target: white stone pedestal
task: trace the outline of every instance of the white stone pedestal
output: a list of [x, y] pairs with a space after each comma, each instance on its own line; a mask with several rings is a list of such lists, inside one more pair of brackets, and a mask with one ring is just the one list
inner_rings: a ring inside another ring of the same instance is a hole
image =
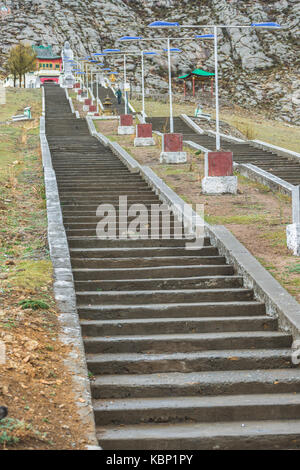
[[134, 126], [118, 126], [118, 135], [130, 135], [135, 134], [135, 130]]
[[160, 163], [174, 164], [185, 163], [187, 162], [187, 153], [185, 152], [161, 152], [160, 157]]
[[295, 256], [300, 256], [300, 224], [291, 224], [286, 227], [287, 243], [287, 247], [292, 251]]
[[205, 194], [227, 194], [225, 193], [236, 194], [237, 192], [237, 176], [207, 176], [202, 179], [202, 192]]
[[151, 146], [155, 145], [155, 141], [153, 137], [136, 137], [134, 141], [134, 146], [137, 147], [142, 146], [140, 147], [147, 146]]

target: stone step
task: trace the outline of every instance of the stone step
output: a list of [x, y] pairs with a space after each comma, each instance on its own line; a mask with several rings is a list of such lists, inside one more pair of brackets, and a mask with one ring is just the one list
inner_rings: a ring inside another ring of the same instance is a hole
[[267, 316], [257, 317], [252, 316], [248, 317], [230, 317], [222, 318], [208, 317], [196, 318], [190, 317], [178, 318], [142, 319], [110, 320], [80, 320], [83, 336], [97, 336], [137, 335], [145, 333], [157, 335], [163, 332], [163, 334], [172, 334], [223, 332], [254, 331], [274, 331], [278, 328], [278, 323], [276, 319]]
[[60, 200], [63, 208], [65, 206], [86, 207], [86, 208], [91, 207], [96, 211], [99, 205], [103, 203], [111, 203], [117, 208], [121, 202], [120, 197], [122, 195], [122, 201], [125, 201], [124, 196], [128, 197], [127, 198], [127, 204], [130, 205], [137, 203], [144, 204], [146, 207], [152, 204], [161, 204], [159, 200], [155, 195], [147, 194], [144, 195], [143, 193], [136, 195], [132, 194], [132, 195], [111, 193], [109, 194], [105, 194], [97, 195], [94, 197], [89, 197], [88, 195], [80, 194], [76, 194], [71, 197], [63, 197], [63, 195], [60, 195]]
[[95, 229], [98, 224], [107, 228], [109, 226], [117, 228], [117, 232], [127, 230], [132, 234], [143, 229], [143, 231], [150, 232], [150, 228], [155, 229], [162, 228], [165, 232], [168, 230], [174, 230], [174, 227], [182, 229], [178, 231], [179, 236], [183, 233], [184, 229], [183, 225], [170, 214], [164, 214], [165, 218], [153, 216], [153, 220], [149, 217], [145, 216], [145, 221], [140, 224], [136, 219], [137, 216], [129, 217], [122, 215], [120, 219], [118, 216], [107, 216], [107, 215], [95, 217], [89, 222], [83, 223], [79, 220], [68, 222], [64, 220], [65, 229], [80, 229], [84, 230]]
[[226, 288], [238, 288], [243, 286], [243, 278], [239, 276], [217, 276], [213, 277], [186, 277], [182, 278], [136, 279], [113, 280], [109, 279], [105, 280], [97, 280], [75, 281], [75, 287], [76, 291], [93, 291], [128, 290], [171, 289], [185, 289], [198, 288], [202, 289], [217, 288], [225, 289]]
[[244, 332], [225, 332], [177, 334], [138, 335], [99, 337], [84, 337], [84, 343], [86, 354], [103, 353], [160, 353], [183, 352], [193, 352], [203, 350], [259, 348], [289, 348], [292, 344], [292, 339], [291, 335], [281, 332], [257, 331], [248, 331]]
[[210, 276], [231, 276], [234, 272], [233, 266], [227, 265], [218, 265], [212, 266], [183, 266], [166, 266], [150, 268], [140, 268], [132, 267], [134, 268], [104, 269], [73, 269], [73, 276], [76, 281], [84, 281], [118, 279], [145, 279], [178, 278], [185, 279], [186, 277], [201, 276], [205, 277]]
[[168, 304], [163, 304], [159, 303], [153, 304], [128, 305], [116, 304], [102, 306], [102, 305], [93, 306], [88, 304], [79, 306], [77, 309], [79, 317], [83, 319], [95, 320], [99, 319], [106, 320], [114, 319], [159, 318], [169, 317], [178, 318], [184, 316], [197, 318], [202, 317], [209, 317], [244, 316], [256, 316], [265, 315], [265, 306], [262, 302], [258, 302], [254, 301], [245, 301], [209, 302], [204, 302]]
[[[80, 216], [78, 217], [84, 216], [95, 215], [98, 208], [100, 204], [112, 204], [115, 208], [117, 215], [119, 211], [119, 198], [111, 199], [103, 198], [105, 199], [97, 199], [96, 201], [86, 200], [81, 201], [76, 200], [72, 201], [61, 200], [61, 207], [64, 217], [70, 216], [71, 217]], [[127, 199], [127, 203], [130, 205], [134, 203], [139, 203], [143, 204], [148, 211], [151, 211], [151, 205], [155, 205], [160, 204], [159, 200], [151, 199], [153, 200], [145, 200], [141, 197], [139, 201]]]
[[181, 353], [177, 352], [165, 354], [118, 353], [114, 354], [87, 354], [87, 360], [88, 370], [94, 375], [129, 374], [141, 374], [180, 373], [188, 373], [210, 371], [225, 371], [248, 370], [289, 368], [291, 365], [291, 353], [289, 349], [249, 349], [239, 350], [235, 349], [233, 350], [219, 350], [199, 351], [188, 353], [187, 352]]
[[231, 301], [244, 301], [253, 299], [253, 293], [252, 289], [240, 288], [236, 288], [216, 289], [213, 288], [209, 289], [183, 289], [179, 291], [173, 290], [153, 290], [123, 291], [107, 291], [103, 292], [93, 291], [88, 291], [76, 292], [76, 296], [78, 305], [88, 304], [93, 305], [110, 305], [114, 303], [119, 304], [145, 304], [186, 302]]
[[60, 190], [69, 190], [74, 188], [80, 190], [84, 190], [87, 188], [96, 189], [100, 187], [102, 189], [102, 185], [109, 185], [109, 187], [113, 189], [114, 187], [119, 188], [117, 187], [122, 187], [126, 185], [126, 188], [130, 189], [134, 188], [149, 188], [147, 184], [138, 180], [132, 180], [126, 181], [126, 178], [118, 178], [112, 183], [111, 181], [98, 179], [98, 181], [93, 180], [91, 181], [88, 180], [84, 182], [80, 181], [72, 181], [68, 182], [62, 181], [58, 178], [58, 186]]
[[106, 175], [108, 177], [91, 175], [90, 177], [87, 176], [83, 178], [82, 176], [70, 176], [68, 177], [61, 175], [62, 176], [56, 175], [60, 185], [74, 185], [74, 183], [79, 184], [104, 184], [102, 183], [109, 184], [112, 182], [123, 182], [125, 181], [130, 183], [135, 182], [140, 182], [140, 177], [129, 176], [125, 174], [123, 175], [119, 175], [112, 179], [111, 175]]
[[[185, 247], [187, 242], [190, 243], [194, 240], [191, 239], [184, 239], [184, 238], [156, 240], [157, 239], [137, 240], [129, 239], [105, 240], [94, 237], [91, 237], [84, 240], [75, 237], [68, 240], [70, 248], [117, 248], [121, 247], [126, 248], [165, 247]], [[211, 246], [210, 240], [207, 236], [203, 238], [198, 240], [198, 245], [196, 245], [195, 250], [197, 250], [199, 246]], [[192, 254], [194, 250], [192, 249], [186, 249], [187, 253]]]
[[[104, 232], [103, 228], [99, 229], [102, 234], [98, 234], [99, 238], [117, 239], [120, 237], [128, 237], [133, 238], [148, 239], [152, 236], [156, 238], [168, 238], [172, 237], [174, 238], [178, 236], [178, 233], [183, 233], [183, 229], [179, 231], [177, 228], [172, 226], [168, 228], [160, 227], [153, 225], [149, 224], [149, 226], [137, 230], [139, 231], [133, 231], [130, 227], [125, 226], [124, 228], [116, 226], [116, 231], [113, 227], [109, 233], [107, 233], [107, 224]], [[91, 228], [75, 228], [66, 226], [66, 232], [68, 237], [93, 237], [97, 235], [97, 231], [96, 232], [97, 224], [91, 224]]]
[[206, 246], [193, 250], [188, 250], [183, 247], [148, 247], [137, 248], [131, 247], [120, 247], [112, 248], [108, 247], [104, 248], [71, 248], [70, 253], [72, 257], [95, 258], [131, 258], [135, 257], [140, 258], [145, 257], [149, 258], [156, 257], [192, 257], [199, 257], [199, 264], [202, 264], [201, 257], [205, 256], [218, 257], [218, 248], [211, 246]]
[[136, 267], [138, 268], [170, 266], [177, 265], [183, 267], [192, 265], [196, 266], [205, 265], [225, 265], [226, 261], [224, 257], [220, 256], [203, 256], [199, 257], [187, 256], [176, 257], [172, 256], [162, 257], [143, 257], [121, 258], [91, 258], [77, 257], [77, 254], [71, 253], [71, 263], [73, 268], [89, 268], [93, 269], [102, 268], [118, 268], [116, 269], [125, 268], [132, 268]]
[[[90, 176], [98, 175], [110, 177], [114, 175], [119, 176], [132, 175], [127, 172], [125, 174], [119, 172], [125, 168], [119, 162], [101, 163], [98, 161], [93, 161], [84, 163], [77, 162], [69, 163], [73, 165], [71, 170], [69, 166], [56, 163], [54, 163], [54, 168], [57, 174], [58, 178], [66, 176], [66, 173], [69, 177], [73, 176], [77, 177]], [[84, 158], [81, 160], [84, 161]]]
[[76, 191], [64, 189], [65, 190], [60, 190], [60, 199], [66, 200], [72, 200], [76, 198], [80, 200], [85, 200], [89, 201], [95, 199], [99, 200], [104, 197], [109, 198], [112, 196], [118, 198], [121, 196], [135, 196], [137, 200], [141, 196], [146, 199], [152, 194], [147, 188], [143, 189], [138, 189], [136, 190], [132, 189], [127, 191], [123, 189], [119, 188], [114, 191], [108, 188], [107, 190], [101, 189], [94, 191]]
[[[88, 223], [97, 222], [104, 217], [103, 215], [99, 216], [96, 215], [96, 211], [99, 206], [98, 206], [95, 211], [76, 211], [75, 215], [73, 212], [66, 213], [64, 209], [63, 218], [65, 224], [74, 223]], [[174, 215], [168, 210], [164, 210], [157, 214], [156, 205], [152, 209], [151, 206], [140, 211], [138, 214], [144, 216], [149, 216], [150, 221], [152, 217], [155, 221], [158, 217], [162, 218], [162, 215], [167, 218], [169, 215], [171, 219], [174, 219]], [[119, 222], [120, 218], [120, 214], [119, 205], [114, 208], [115, 212], [115, 217], [113, 218], [106, 215], [104, 216], [108, 221], [115, 220]], [[128, 215], [127, 218], [130, 221], [136, 218], [136, 215]], [[121, 221], [124, 216], [122, 212], [121, 217]]]
[[81, 186], [83, 185], [66, 186], [58, 185], [60, 193], [67, 194], [69, 193], [74, 194], [82, 192], [84, 193], [101, 194], [105, 194], [112, 191], [116, 190], [117, 193], [123, 190], [127, 190], [132, 193], [133, 192], [145, 192], [149, 191], [149, 187], [144, 183], [117, 183], [114, 185], [110, 184], [108, 189], [100, 185], [91, 185]]
[[166, 424], [155, 424], [107, 427], [97, 427], [97, 436], [104, 450], [169, 450], [234, 450], [261, 450], [300, 449], [300, 420], [294, 419], [284, 419], [280, 420], [243, 421], [210, 423], [194, 423], [170, 425]]
[[300, 369], [288, 368], [287, 369], [231, 370], [226, 371], [174, 372], [169, 372], [157, 374], [128, 374], [96, 375], [91, 383], [92, 394], [94, 399], [103, 399], [107, 398], [112, 400], [120, 398], [171, 397], [193, 396], [230, 395], [239, 395], [244, 394], [248, 396], [252, 394], [275, 393], [299, 393], [300, 381]]
[[[173, 424], [192, 423], [196, 424], [204, 423], [208, 425], [212, 423], [253, 421], [258, 420], [287, 420], [300, 419], [300, 395], [291, 393], [279, 394], [272, 394], [232, 395], [225, 396], [191, 397], [145, 398], [136, 398], [118, 399], [113, 401], [107, 400], [94, 400], [93, 404], [95, 414], [96, 424], [101, 426], [114, 425], [140, 425], [166, 423]], [[299, 449], [300, 447], [300, 424], [299, 426]]]

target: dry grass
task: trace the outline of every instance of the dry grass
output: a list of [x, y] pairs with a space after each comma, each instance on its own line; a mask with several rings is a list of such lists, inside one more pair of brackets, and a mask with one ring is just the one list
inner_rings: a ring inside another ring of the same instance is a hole
[[[165, 116], [169, 116], [169, 104], [164, 103], [150, 100], [146, 99], [145, 104], [145, 111], [148, 116], [159, 117]], [[178, 116], [181, 114], [194, 115], [195, 109], [196, 108], [195, 104], [183, 104], [173, 103], [173, 110], [174, 116]], [[142, 105], [140, 101], [134, 100], [130, 101], [136, 111], [142, 111]]]
[[300, 153], [300, 127], [289, 125], [279, 121], [267, 119], [261, 114], [256, 114], [252, 112], [243, 110], [241, 108], [235, 107], [235, 111], [229, 110], [225, 110], [221, 112], [221, 118], [225, 121], [239, 129], [250, 140], [256, 139]]

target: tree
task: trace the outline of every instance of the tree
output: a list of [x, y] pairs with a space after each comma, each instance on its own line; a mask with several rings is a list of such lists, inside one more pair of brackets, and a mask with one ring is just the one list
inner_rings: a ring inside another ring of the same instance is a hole
[[16, 46], [11, 48], [8, 59], [7, 65], [9, 73], [13, 74], [14, 80], [14, 87], [16, 84], [16, 78], [19, 77], [19, 85], [21, 88], [22, 80], [22, 75], [24, 78], [24, 88], [26, 87], [25, 78], [25, 73], [35, 70], [36, 59], [36, 55], [31, 46], [20, 43]]

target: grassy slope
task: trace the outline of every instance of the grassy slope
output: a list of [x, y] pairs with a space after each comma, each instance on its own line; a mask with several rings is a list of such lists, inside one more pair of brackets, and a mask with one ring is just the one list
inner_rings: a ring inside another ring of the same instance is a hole
[[[1, 106], [0, 119], [3, 122], [14, 114], [21, 112], [26, 105], [30, 103], [35, 121], [4, 124], [0, 125], [0, 180], [1, 186], [0, 199], [1, 209], [0, 216], [1, 220], [0, 239], [1, 246], [0, 271], [8, 273], [9, 278], [14, 277], [13, 287], [25, 287], [25, 283], [30, 286], [29, 278], [33, 278], [33, 286], [35, 283], [35, 279], [41, 275], [45, 281], [51, 282], [51, 264], [46, 251], [46, 211], [44, 197], [44, 188], [42, 172], [40, 163], [38, 118], [41, 112], [41, 92], [37, 90], [20, 90], [16, 89], [7, 91], [7, 105]], [[7, 264], [10, 260], [15, 263], [20, 261], [23, 271], [16, 273], [14, 268]], [[45, 270], [45, 264], [48, 268], [47, 279], [42, 274]], [[39, 274], [39, 265], [42, 269]]]
[[[244, 110], [235, 105], [233, 109], [221, 109], [220, 114], [221, 119], [234, 126], [244, 134], [245, 138], [262, 140], [269, 143], [295, 151], [300, 153], [300, 131], [299, 127], [286, 124], [282, 122], [265, 119], [261, 114]], [[162, 103], [149, 100], [146, 100], [146, 113], [150, 116], [169, 116], [169, 105]], [[195, 104], [184, 104], [174, 103], [173, 109], [175, 117], [181, 114], [194, 115], [195, 108]], [[130, 102], [137, 111], [141, 111], [141, 103], [134, 100]], [[211, 113], [214, 117], [214, 109], [205, 109], [204, 111]]]
[[[41, 90], [33, 90], [9, 89], [7, 93], [7, 103], [0, 106], [0, 320], [0, 341], [4, 341], [6, 348], [6, 363], [0, 366], [0, 404], [9, 407], [9, 418], [0, 422], [0, 448], [10, 446], [19, 449], [67, 449], [82, 448], [85, 439], [79, 419], [72, 390], [72, 380], [65, 368], [64, 361], [69, 349], [59, 341], [59, 325], [53, 294], [52, 265], [48, 254], [47, 235], [47, 218], [44, 191], [44, 186], [39, 139], [39, 118], [41, 114]], [[5, 123], [12, 115], [21, 113], [24, 107], [28, 104], [32, 106], [33, 122]], [[25, 311], [21, 306], [20, 302], [27, 302]]]

